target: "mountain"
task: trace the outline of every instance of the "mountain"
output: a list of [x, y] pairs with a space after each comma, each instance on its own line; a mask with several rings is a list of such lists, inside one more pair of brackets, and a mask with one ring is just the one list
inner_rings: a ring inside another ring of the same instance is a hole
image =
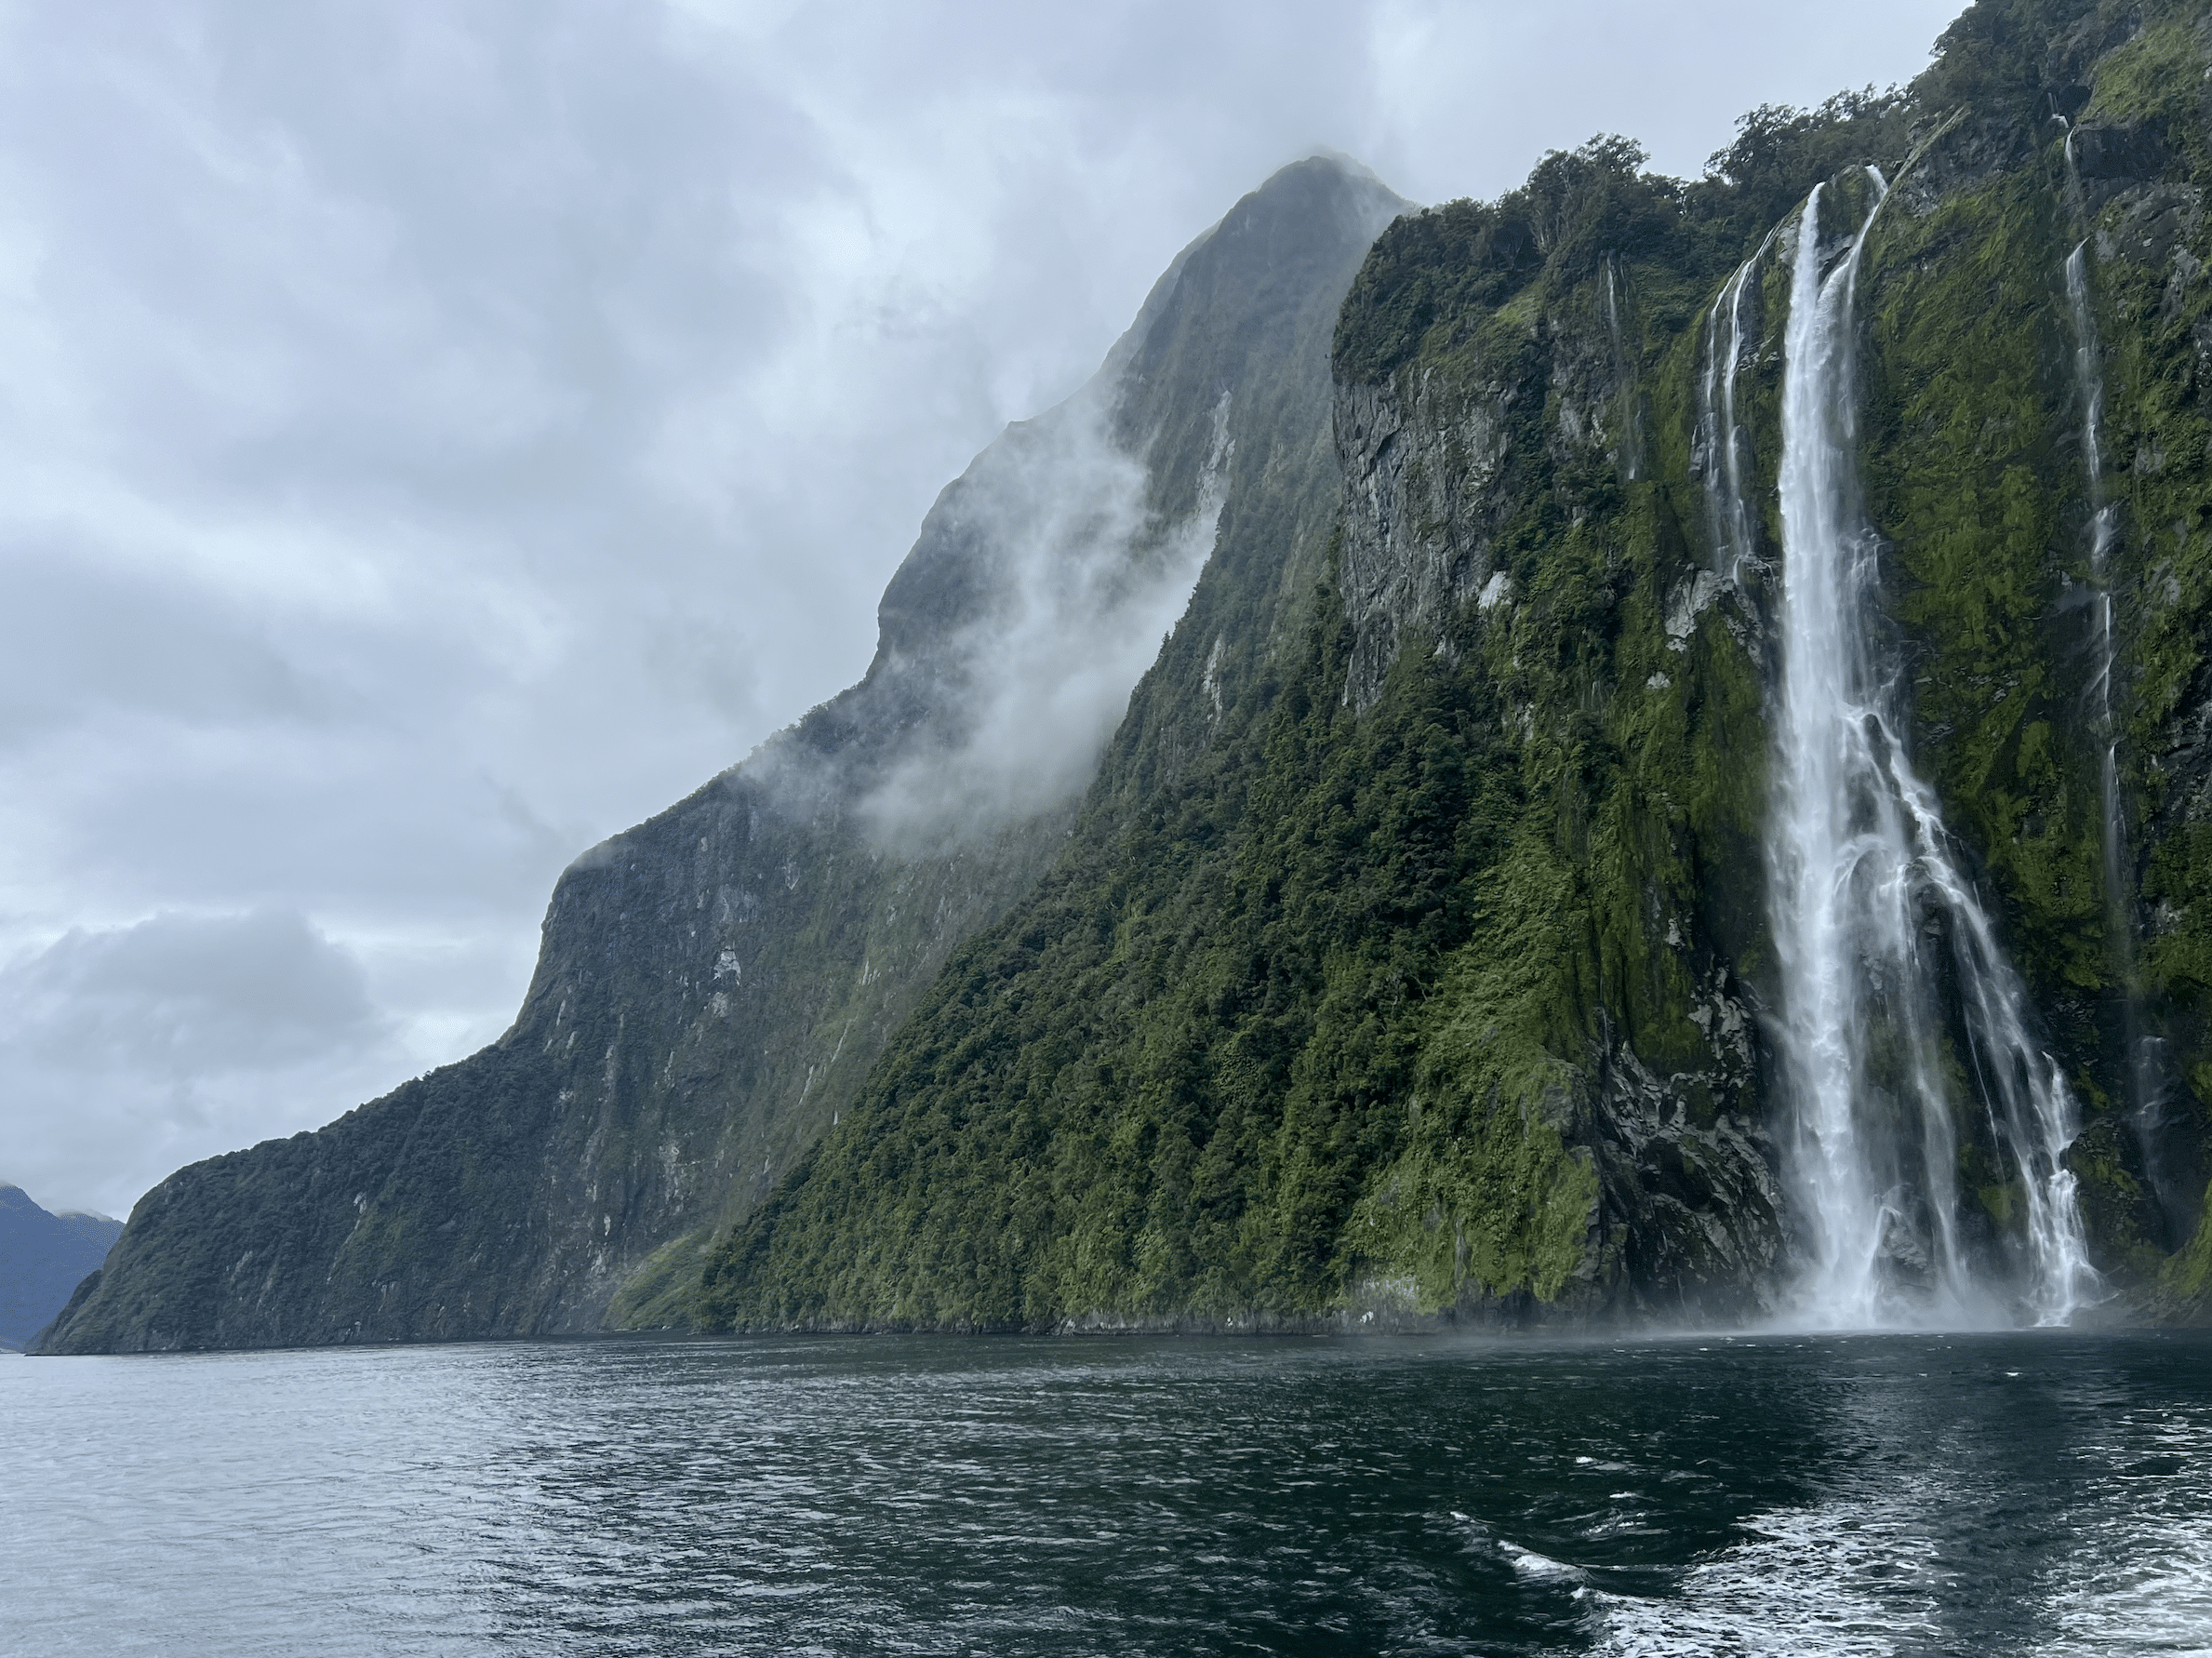
[[21, 1348], [63, 1308], [82, 1280], [98, 1271], [124, 1224], [106, 1216], [71, 1211], [48, 1213], [19, 1187], [0, 1183], [0, 1347]]
[[1331, 359], [1340, 517], [1319, 579], [1279, 608], [1256, 602], [1286, 558], [1217, 556], [1115, 737], [1063, 858], [1030, 895], [957, 948], [835, 1124], [710, 1255], [696, 1315], [710, 1329], [1326, 1328], [1445, 1319], [1814, 1318], [2203, 1317], [2212, 1272], [2205, 1199], [2212, 1023], [2212, 25], [2178, 5], [1979, 0], [1908, 90], [1753, 113], [1700, 182], [1652, 177], [1624, 139], [1547, 156], [1520, 191], [1401, 218], [1383, 233], [1343, 304]]
[[939, 498], [881, 601], [879, 648], [864, 679], [687, 799], [578, 859], [552, 895], [537, 971], [514, 1025], [495, 1043], [327, 1126], [180, 1170], [140, 1201], [108, 1268], [43, 1339], [44, 1352], [232, 1347], [578, 1332], [681, 1317], [711, 1239], [743, 1217], [835, 1122], [888, 1040], [962, 939], [1000, 918], [1056, 860], [1133, 686], [1184, 608], [1201, 565], [1243, 560], [1246, 624], [1210, 671], [1223, 683], [1261, 673], [1283, 644], [1270, 621], [1319, 576], [1337, 501], [1327, 400], [1329, 343], [1339, 303], [1377, 232], [1406, 206], [1355, 165], [1317, 157], [1283, 169], [1177, 258], [1096, 377], [1068, 403], [1005, 433]]
[[1317, 1329], [1792, 1317], [1832, 1325], [2212, 1317], [2212, 24], [2169, 0], [1978, 0], [1909, 88], [1752, 113], [1700, 181], [1658, 178], [1619, 137], [1544, 157], [1519, 191], [1410, 214], [1355, 169], [1316, 159], [1278, 176], [1180, 258], [1089, 392], [1003, 439], [942, 499], [890, 592], [869, 678], [689, 802], [581, 861], [556, 891], [532, 998], [501, 1044], [322, 1131], [182, 1171], [140, 1205], [109, 1268], [44, 1338], [53, 1352], [681, 1324], [713, 1330]]

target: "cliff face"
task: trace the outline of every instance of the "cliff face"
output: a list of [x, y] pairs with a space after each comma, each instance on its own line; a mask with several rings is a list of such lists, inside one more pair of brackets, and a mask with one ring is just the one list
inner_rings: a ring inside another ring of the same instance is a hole
[[[2084, 1116], [2067, 1157], [2098, 1264], [2123, 1307], [2187, 1316], [2207, 1294], [2212, 1227], [2201, 1224], [2212, 1067], [2212, 236], [2211, 29], [2186, 7], [1982, 0], [1946, 33], [1933, 68], [1905, 94], [1756, 114], [1702, 183], [1650, 178], [1621, 140], [1547, 158], [1521, 192], [1401, 219], [1379, 239], [1341, 312], [1332, 365], [1340, 508], [1325, 562], [1316, 531], [1216, 560], [1118, 734], [1060, 866], [1004, 919], [958, 948], [836, 1126], [709, 1259], [700, 1317], [713, 1328], [1037, 1328], [1749, 1312], [1776, 1302], [1799, 1245], [1771, 1023], [1779, 988], [1764, 861], [1783, 534], [1776, 486], [1793, 213], [1827, 180], [1832, 259], [1892, 182], [1859, 273], [1858, 449], [1907, 736]], [[1955, 983], [1937, 985], [1961, 1190], [1960, 1245], [1995, 1275], [2021, 1250], [2023, 1196], [2002, 1127], [1978, 1095]], [[1327, 576], [1266, 622], [1300, 643], [1257, 677], [1217, 679], [1259, 614], [1241, 583], [1326, 564]], [[2100, 381], [2104, 464], [2087, 461], [2085, 362]], [[2090, 355], [2066, 269], [2082, 253]], [[1952, 947], [1931, 909], [1929, 959]]]
[[108, 1268], [41, 1340], [47, 1353], [567, 1333], [668, 1319], [691, 1295], [708, 1237], [746, 1215], [847, 1105], [885, 1044], [960, 941], [1004, 915], [1060, 853], [1101, 747], [1216, 543], [1235, 544], [1238, 524], [1325, 518], [1333, 503], [1326, 396], [1329, 328], [1372, 237], [1405, 205], [1357, 168], [1317, 159], [1285, 169], [1177, 259], [1097, 378], [1065, 406], [1009, 431], [941, 496], [882, 601], [878, 651], [865, 679], [677, 807], [579, 858], [553, 894], [537, 972], [514, 1026], [496, 1043], [328, 1126], [182, 1170], [140, 1201]]

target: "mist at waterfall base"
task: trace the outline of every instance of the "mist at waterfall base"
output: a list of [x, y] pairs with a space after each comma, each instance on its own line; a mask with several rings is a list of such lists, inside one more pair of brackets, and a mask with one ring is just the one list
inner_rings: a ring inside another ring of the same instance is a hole
[[0, 1515], [7, 1641], [40, 1653], [775, 1653], [1181, 1654], [1199, 1653], [2067, 1654], [2212, 1651], [2212, 1335], [2016, 1332], [1545, 1344], [1362, 1341], [1192, 1342], [1127, 1338], [511, 1344], [0, 1363], [0, 1418], [9, 1423], [11, 1493]]

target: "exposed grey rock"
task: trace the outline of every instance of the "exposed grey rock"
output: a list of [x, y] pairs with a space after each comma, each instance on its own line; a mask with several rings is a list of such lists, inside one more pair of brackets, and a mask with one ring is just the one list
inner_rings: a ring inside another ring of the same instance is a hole
[[2080, 208], [2093, 216], [2117, 197], [2159, 181], [2172, 161], [2171, 150], [2163, 134], [2149, 127], [2091, 124], [2074, 127], [2070, 136], [2075, 175], [2081, 188]]
[[2156, 184], [2128, 188], [2112, 198], [2123, 207], [2117, 222], [2098, 229], [2097, 247], [2099, 259], [2119, 259], [2144, 265], [2156, 266], [2166, 262], [2183, 237], [2193, 235], [2203, 220], [2203, 192], [2191, 184]]
[[1448, 412], [1432, 407], [1425, 384], [1417, 390], [1414, 416], [1408, 421], [1394, 385], [1337, 387], [1335, 430], [1344, 470], [1346, 501], [1340, 581], [1347, 613], [1356, 632], [1353, 660], [1343, 695], [1348, 705], [1363, 713], [1379, 696], [1384, 677], [1407, 639], [1437, 629], [1460, 604], [1479, 596], [1486, 609], [1506, 600], [1509, 584], [1491, 568], [1490, 548], [1499, 498], [1489, 488], [1505, 461], [1507, 389], [1473, 397]]

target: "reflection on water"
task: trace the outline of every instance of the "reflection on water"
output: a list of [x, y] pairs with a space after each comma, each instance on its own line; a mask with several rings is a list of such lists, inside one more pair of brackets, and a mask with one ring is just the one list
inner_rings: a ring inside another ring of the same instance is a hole
[[2212, 1339], [2048, 1333], [1581, 1344], [928, 1340], [536, 1344], [119, 1359], [0, 1360], [10, 1494], [0, 1509], [0, 1647], [51, 1653], [2212, 1653]]

